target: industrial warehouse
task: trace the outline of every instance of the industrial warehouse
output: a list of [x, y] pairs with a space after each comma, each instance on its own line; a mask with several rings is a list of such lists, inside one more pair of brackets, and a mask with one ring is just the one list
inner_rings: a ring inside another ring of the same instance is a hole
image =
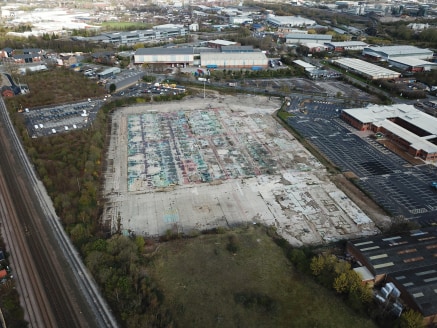
[[388, 61], [389, 59], [410, 58], [423, 59], [421, 60], [432, 59], [433, 57], [433, 51], [428, 49], [424, 49], [413, 46], [407, 45], [400, 45], [398, 46], [392, 46], [370, 47], [364, 48], [362, 55], [367, 58], [377, 61]]
[[430, 228], [413, 231], [409, 234], [386, 237], [381, 236], [347, 242], [347, 251], [358, 263], [363, 265], [369, 274], [364, 278], [368, 281], [378, 286], [387, 283], [378, 293], [377, 299], [388, 309], [392, 307], [393, 312], [401, 311], [404, 305], [421, 313], [428, 324], [437, 322], [437, 252], [437, 227]]
[[345, 69], [345, 70], [353, 72], [370, 80], [385, 79], [390, 79], [399, 78], [401, 75], [401, 73], [378, 66], [379, 65], [372, 64], [362, 60], [353, 58], [342, 58], [340, 59], [333, 60], [333, 63]]
[[259, 68], [263, 69], [268, 67], [268, 59], [264, 53], [259, 50], [248, 47], [233, 46], [222, 46], [218, 48], [195, 47], [175, 48], [141, 48], [136, 51], [134, 57], [135, 64], [162, 64], [174, 66], [193, 66], [209, 68], [245, 68], [250, 69]]
[[381, 133], [390, 140], [413, 157], [418, 157], [427, 161], [433, 161], [437, 160], [437, 118], [431, 116], [416, 109], [413, 105], [399, 104], [388, 106], [384, 106], [374, 105], [364, 108], [344, 109], [341, 114], [341, 118], [357, 129], [363, 131], [368, 130]]

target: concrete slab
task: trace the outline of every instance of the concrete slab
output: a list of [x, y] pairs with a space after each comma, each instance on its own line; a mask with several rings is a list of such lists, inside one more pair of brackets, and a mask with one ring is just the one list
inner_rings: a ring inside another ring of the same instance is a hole
[[377, 233], [374, 223], [342, 192], [331, 182], [325, 169], [310, 153], [270, 116], [280, 107], [279, 103], [260, 96], [216, 96], [204, 99], [194, 98], [179, 102], [142, 105], [118, 110], [114, 113], [112, 134], [108, 154], [104, 194], [107, 200], [102, 218], [114, 231], [121, 229], [149, 236], [164, 235], [168, 229], [188, 233], [193, 230], [201, 230], [244, 223], [260, 223], [275, 226], [280, 234], [294, 245], [323, 243]]

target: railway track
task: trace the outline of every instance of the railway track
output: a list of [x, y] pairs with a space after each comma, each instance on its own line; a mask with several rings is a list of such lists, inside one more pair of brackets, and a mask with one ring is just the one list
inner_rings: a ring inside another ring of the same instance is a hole
[[26, 315], [31, 327], [118, 327], [107, 305], [64, 231], [61, 223], [43, 186], [37, 178], [11, 123], [3, 101], [0, 99], [0, 151], [5, 155], [0, 157], [0, 199], [2, 228], [7, 236], [7, 242], [13, 258], [13, 268], [17, 276], [17, 283]]
[[[0, 218], [2, 225], [2, 233], [7, 244], [11, 255], [10, 261], [12, 266], [21, 298], [21, 302], [27, 313], [26, 319], [28, 320], [31, 327], [56, 327], [55, 320], [48, 301], [46, 293], [37, 273], [35, 261], [31, 254], [26, 240], [28, 231], [28, 227], [20, 223], [18, 216], [11, 198], [12, 194], [9, 189], [4, 175], [1, 169], [0, 174]], [[1, 168], [5, 168], [3, 159], [0, 163]]]

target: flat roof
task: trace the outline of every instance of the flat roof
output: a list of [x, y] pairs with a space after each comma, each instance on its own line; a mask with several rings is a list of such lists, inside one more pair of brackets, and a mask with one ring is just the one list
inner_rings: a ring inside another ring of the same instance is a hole
[[215, 39], [217, 40], [211, 40], [206, 42], [210, 43], [219, 44], [219, 45], [226, 46], [236, 45], [238, 43], [236, 42], [225, 40]]
[[347, 113], [363, 123], [376, 123], [385, 119], [398, 117], [407, 121], [413, 125], [417, 126], [431, 134], [437, 134], [437, 118], [429, 115], [416, 109], [414, 105], [402, 104], [395, 104], [391, 105], [373, 105], [362, 108], [343, 109], [343, 111]]
[[[413, 149], [426, 151], [428, 153], [437, 153], [437, 145], [433, 144], [425, 139], [431, 137], [429, 136], [425, 137], [421, 137], [405, 129], [391, 121], [386, 119], [385, 120], [374, 125], [380, 126], [407, 141]], [[437, 137], [435, 134], [431, 136]]]
[[374, 64], [372, 64], [362, 60], [353, 58], [343, 58], [339, 59], [333, 60], [333, 62], [349, 68], [362, 73], [369, 76], [373, 78], [389, 78], [396, 77], [400, 76], [400, 73], [382, 67]]
[[389, 61], [406, 65], [413, 67], [433, 66], [437, 66], [437, 63], [435, 63], [427, 61], [413, 57], [396, 57], [394, 58], [390, 58]]
[[378, 53], [383, 53], [390, 56], [393, 55], [404, 55], [409, 53], [416, 54], [423, 53], [427, 53], [431, 52], [432, 54], [432, 51], [428, 49], [419, 48], [414, 46], [408, 45], [398, 45], [394, 46], [389, 46], [373, 47], [369, 47], [365, 50], [369, 49], [371, 51], [380, 52]]
[[298, 59], [297, 60], [293, 60], [293, 64], [294, 62], [295, 64], [300, 66], [306, 69], [309, 68], [316, 68], [316, 66], [310, 64], [305, 61]]
[[330, 40], [332, 39], [332, 35], [320, 34], [314, 34], [296, 33], [290, 33], [285, 36], [286, 39], [300, 39], [319, 40]]
[[[414, 149], [422, 149], [429, 153], [433, 153], [437, 152], [437, 146], [427, 140], [433, 137], [437, 137], [437, 118], [427, 114], [415, 108], [414, 105], [400, 104], [393, 104], [395, 105], [386, 106], [374, 105], [363, 108], [344, 109], [343, 111], [356, 119], [362, 123], [371, 123], [376, 126], [381, 126], [408, 141]], [[427, 136], [421, 137], [401, 127], [388, 119], [397, 117], [427, 132]]]
[[351, 245], [363, 255], [371, 266], [370, 270], [374, 275], [389, 274], [394, 277], [398, 276], [398, 273], [407, 270], [411, 270], [418, 275], [430, 269], [426, 268], [434, 267], [437, 271], [437, 238], [437, 227], [431, 227], [418, 230], [414, 230], [404, 234], [394, 235], [389, 237], [383, 236], [370, 237], [365, 239], [355, 240], [347, 242]]
[[252, 46], [244, 46], [233, 45], [229, 46], [222, 46], [221, 49], [222, 52], [251, 52], [260, 51], [260, 49], [256, 49]]
[[325, 48], [325, 49], [327, 48], [326, 44], [317, 43], [313, 42], [306, 42], [304, 43], [303, 44], [303, 45], [311, 49], [312, 48]]
[[269, 16], [267, 20], [275, 23], [281, 25], [285, 24], [296, 25], [300, 25], [305, 24], [312, 25], [316, 24], [316, 21], [301, 17], [297, 16]]
[[265, 54], [261, 52], [244, 52], [238, 53], [238, 56], [236, 56], [236, 53], [230, 52], [202, 52], [201, 55], [201, 61], [213, 61], [214, 59], [221, 60], [229, 60], [229, 61], [238, 59], [239, 60], [265, 60], [265, 64], [267, 64], [267, 58]]
[[136, 50], [135, 55], [172, 55], [183, 54], [183, 55], [196, 53], [195, 52], [193, 47], [188, 47], [184, 48], [140, 48]]
[[328, 44], [333, 46], [336, 47], [342, 47], [357, 46], [361, 46], [365, 47], [369, 45], [368, 44], [364, 42], [360, 41], [343, 41], [341, 42], [329, 42]]
[[113, 72], [120, 72], [120, 68], [116, 67], [110, 67], [106, 69], [99, 73], [97, 74], [100, 75], [104, 75], [109, 74]]
[[363, 266], [353, 269], [353, 270], [358, 273], [361, 277], [363, 281], [373, 280], [375, 278], [373, 274], [369, 271], [367, 267]]

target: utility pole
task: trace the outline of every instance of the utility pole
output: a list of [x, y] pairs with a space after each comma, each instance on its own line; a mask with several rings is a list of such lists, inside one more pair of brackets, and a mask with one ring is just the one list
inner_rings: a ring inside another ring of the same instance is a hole
[[206, 81], [202, 81], [204, 82], [204, 88], [203, 92], [204, 90], [203, 95], [204, 100], [206, 98], [205, 93], [205, 85]]

